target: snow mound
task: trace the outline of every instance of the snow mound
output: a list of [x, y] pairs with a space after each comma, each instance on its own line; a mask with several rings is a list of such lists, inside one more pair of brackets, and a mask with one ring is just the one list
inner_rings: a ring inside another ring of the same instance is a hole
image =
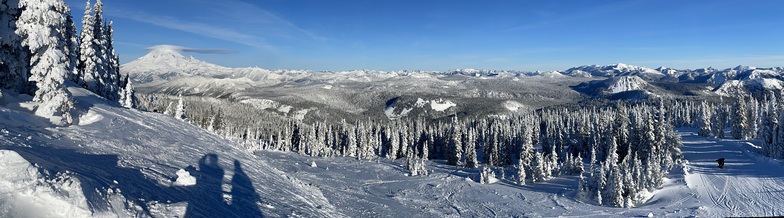
[[89, 125], [97, 122], [103, 119], [103, 116], [92, 111], [89, 111], [87, 114], [83, 115], [79, 118], [79, 122], [78, 125]]
[[191, 186], [196, 184], [196, 178], [192, 176], [189, 172], [183, 169], [181, 169], [176, 172], [177, 178], [174, 184], [174, 185], [179, 186]]
[[0, 150], [0, 173], [0, 193], [0, 211], [4, 216], [13, 217], [91, 217], [91, 213], [87, 205], [84, 195], [82, 195], [81, 186], [78, 180], [72, 178], [66, 174], [61, 174], [57, 180], [46, 180], [39, 174], [38, 169], [16, 152], [7, 150]]

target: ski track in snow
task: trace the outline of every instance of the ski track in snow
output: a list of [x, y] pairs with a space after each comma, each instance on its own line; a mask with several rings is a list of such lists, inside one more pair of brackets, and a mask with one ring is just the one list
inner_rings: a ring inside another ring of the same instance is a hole
[[[784, 215], [784, 209], [780, 206], [784, 204], [784, 170], [780, 161], [766, 158], [759, 155], [758, 150], [742, 141], [705, 139], [695, 135], [691, 132], [686, 132], [683, 137], [684, 144], [683, 151], [685, 159], [689, 160], [689, 173], [686, 177], [687, 186], [695, 191], [697, 199], [704, 204], [705, 216], [714, 217], [739, 216], [779, 216]], [[719, 158], [726, 158], [725, 167], [721, 170], [715, 160]]]

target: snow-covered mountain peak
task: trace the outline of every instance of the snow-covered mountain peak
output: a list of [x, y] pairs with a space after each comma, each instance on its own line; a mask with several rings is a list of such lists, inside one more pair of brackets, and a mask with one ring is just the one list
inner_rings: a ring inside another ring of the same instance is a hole
[[204, 67], [220, 67], [220, 66], [202, 61], [197, 59], [192, 56], [186, 56], [182, 54], [185, 48], [171, 45], [159, 45], [148, 48], [149, 53], [127, 64], [131, 66], [140, 64], [153, 65], [152, 67], [167, 67], [180, 68], [193, 66]]
[[740, 72], [749, 70], [756, 69], [756, 67], [740, 65], [732, 69]]
[[610, 70], [614, 70], [617, 72], [625, 72], [623, 73], [630, 72], [648, 73], [653, 74], [660, 74], [661, 72], [649, 68], [631, 65], [626, 64], [622, 63], [618, 63], [618, 64], [609, 65], [604, 68]]
[[616, 64], [606, 65], [586, 65], [572, 68], [565, 71], [567, 75], [572, 75], [572, 76], [589, 74], [592, 76], [608, 77], [631, 76], [639, 76], [644, 79], [656, 80], [663, 76], [662, 72], [649, 68], [631, 65], [620, 63]]
[[182, 48], [178, 46], [168, 45], [160, 45], [147, 48], [150, 52], [146, 55], [140, 58], [141, 59], [149, 60], [166, 59], [188, 59], [182, 53]]
[[129, 63], [122, 65], [122, 72], [128, 72], [136, 81], [145, 82], [151, 82], [160, 79], [165, 79], [178, 76], [207, 76], [219, 74], [225, 74], [231, 70], [225, 67], [202, 61], [191, 56], [186, 56], [182, 54], [187, 48], [170, 45], [159, 45], [148, 48], [149, 53]]

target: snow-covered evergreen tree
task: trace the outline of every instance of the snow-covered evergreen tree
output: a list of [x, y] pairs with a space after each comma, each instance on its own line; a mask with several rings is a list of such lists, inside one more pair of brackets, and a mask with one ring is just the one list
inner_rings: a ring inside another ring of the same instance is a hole
[[16, 33], [23, 39], [22, 43], [28, 50], [30, 54], [30, 74], [29, 81], [34, 82], [37, 88], [33, 101], [41, 103], [36, 110], [37, 115], [51, 118], [51, 121], [57, 124], [70, 124], [73, 120], [71, 112], [74, 106], [71, 94], [64, 86], [65, 80], [73, 70], [67, 51], [67, 35], [63, 31], [70, 25], [67, 18], [70, 13], [70, 8], [61, 0], [23, 0], [18, 3], [23, 10], [16, 23], [17, 27]]
[[597, 167], [599, 170], [597, 176], [597, 180], [596, 189], [597, 197], [596, 195], [598, 205], [603, 205], [603, 200], [604, 200], [602, 191], [606, 188], [608, 183], [606, 175], [606, 167], [605, 169], [606, 164], [599, 164], [599, 167]]
[[114, 38], [113, 21], [109, 20], [108, 26], [105, 26], [105, 34], [104, 32], [106, 47], [104, 52], [106, 60], [106, 68], [107, 68], [105, 77], [107, 77], [105, 86], [104, 95], [107, 99], [114, 101], [119, 101], [124, 87], [120, 86], [122, 83], [121, 79], [120, 70], [119, 56], [115, 53], [114, 46]]
[[524, 185], [526, 184], [525, 179], [526, 181], [526, 172], [524, 162], [522, 159], [519, 159], [516, 167], [517, 169], [517, 183], [520, 185]]
[[175, 118], [182, 120], [186, 120], [188, 116], [187, 117], [186, 108], [186, 104], [181, 95], [180, 94], [176, 108], [173, 114]]
[[558, 155], [554, 148], [551, 152], [547, 157], [547, 164], [549, 172], [548, 175], [551, 177], [556, 177], [560, 176], [561, 167], [560, 165]]
[[587, 186], [586, 181], [584, 175], [585, 170], [583, 160], [581, 156], [577, 156], [576, 160], [575, 160], [577, 164], [579, 164], [577, 167], [578, 173], [578, 189], [579, 193], [583, 193], [587, 190]]
[[480, 174], [480, 183], [483, 184], [488, 184], [492, 183], [496, 180], [496, 176], [492, 169], [488, 166], [484, 166], [481, 173]]
[[742, 96], [738, 96], [737, 100], [733, 106], [732, 127], [731, 132], [733, 139], [746, 139], [750, 132], [750, 128], [747, 106]]
[[[96, 70], [95, 75], [98, 82], [98, 86], [96, 90], [90, 90], [106, 98], [107, 85], [111, 82], [107, 80], [108, 78], [108, 61], [106, 52], [107, 48], [106, 33], [104, 26], [103, 13], [103, 5], [102, 0], [97, 0], [93, 8], [93, 23], [92, 27], [93, 37], [93, 49], [95, 53], [94, 59], [96, 63]], [[84, 26], [81, 28], [89, 28], [91, 27]]]
[[531, 164], [532, 181], [536, 183], [537, 182], [543, 181], [547, 179], [548, 178], [546, 166], [546, 160], [545, 159], [540, 152], [536, 152], [533, 159], [532, 166]]
[[66, 15], [66, 20], [67, 25], [61, 30], [63, 35], [65, 36], [66, 44], [65, 48], [66, 48], [65, 52], [68, 57], [71, 70], [67, 79], [74, 82], [78, 84], [81, 79], [81, 74], [77, 67], [78, 66], [79, 50], [79, 39], [75, 24], [72, 16], [70, 12]]
[[122, 106], [128, 108], [136, 108], [138, 103], [138, 102], [132, 81], [129, 76], [125, 76], [123, 80], [124, 87], [121, 91], [121, 93], [119, 101], [121, 105]]
[[127, 98], [122, 97], [128, 90], [122, 90], [128, 85], [123, 83], [120, 73], [119, 58], [114, 50], [113, 43], [113, 25], [111, 21], [107, 24], [103, 19], [103, 4], [101, 0], [97, 0], [93, 8], [90, 7], [90, 0], [86, 4], [85, 11], [82, 21], [82, 29], [79, 35], [79, 46], [78, 71], [81, 78], [77, 80], [81, 85], [91, 91], [112, 101], [117, 101], [122, 105]]
[[0, 2], [0, 88], [17, 90], [22, 93], [30, 93], [30, 87], [28, 87], [28, 72], [29, 66], [28, 51], [22, 45], [22, 39], [16, 32], [17, 26], [16, 21], [22, 10], [18, 9], [19, 0], [4, 0]]
[[474, 168], [478, 167], [479, 161], [478, 163], [476, 148], [476, 140], [474, 137], [474, 132], [470, 130], [468, 130], [466, 138], [467, 138], [465, 146], [465, 167], [470, 168]]
[[711, 119], [712, 114], [711, 114], [709, 106], [704, 102], [702, 102], [698, 111], [695, 125], [699, 130], [698, 134], [701, 136], [705, 136], [708, 137], [713, 136], [713, 133]]
[[95, 50], [94, 39], [95, 35], [93, 25], [94, 27], [95, 19], [92, 14], [92, 10], [90, 0], [88, 0], [86, 4], [85, 11], [82, 20], [82, 28], [80, 34], [80, 44], [78, 64], [77, 67], [82, 77], [79, 81], [83, 87], [94, 92], [99, 89], [98, 73], [96, 60], [97, 54]]
[[463, 156], [463, 147], [461, 138], [460, 134], [460, 130], [455, 128], [455, 125], [453, 125], [448, 137], [449, 137], [447, 152], [448, 152], [447, 160], [448, 164], [452, 165], [463, 166], [462, 160]]

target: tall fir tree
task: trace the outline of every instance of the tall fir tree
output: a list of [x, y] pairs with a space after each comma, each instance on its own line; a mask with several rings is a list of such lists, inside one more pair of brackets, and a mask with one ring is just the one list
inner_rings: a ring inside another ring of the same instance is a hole
[[104, 28], [105, 32], [104, 35], [105, 39], [104, 40], [105, 46], [104, 57], [106, 60], [105, 64], [106, 68], [105, 74], [106, 80], [105, 88], [103, 96], [112, 101], [117, 101], [119, 102], [122, 91], [120, 71], [119, 58], [114, 49], [113, 28], [113, 21], [110, 20], [108, 24]]
[[97, 54], [95, 50], [94, 39], [95, 35], [93, 25], [94, 27], [95, 19], [92, 13], [92, 8], [89, 0], [88, 0], [86, 4], [84, 15], [82, 19], [82, 28], [80, 33], [79, 48], [78, 70], [82, 78], [78, 81], [83, 87], [94, 92], [98, 91], [99, 85], [98, 63], [96, 62]]
[[731, 132], [733, 139], [747, 139], [749, 131], [749, 127], [748, 112], [746, 103], [742, 96], [738, 96], [733, 106], [732, 127]]
[[713, 136], [713, 133], [711, 119], [712, 115], [711, 110], [708, 105], [707, 103], [703, 102], [699, 105], [699, 108], [695, 122], [695, 127], [699, 129], [698, 135], [702, 136], [709, 137]]
[[67, 25], [62, 30], [66, 40], [65, 52], [69, 58], [69, 65], [71, 69], [69, 73], [68, 80], [77, 84], [81, 81], [82, 76], [80, 72], [77, 67], [78, 66], [79, 52], [79, 39], [75, 24], [73, 18], [72, 14], [70, 12], [67, 14], [66, 21]]
[[134, 87], [130, 78], [130, 75], [123, 77], [122, 83], [124, 88], [121, 91], [121, 93], [119, 101], [121, 105], [122, 106], [128, 108], [136, 108], [138, 103], [138, 99], [135, 92]]
[[74, 106], [71, 94], [64, 85], [65, 80], [73, 70], [68, 56], [67, 49], [69, 39], [64, 30], [70, 26], [67, 19], [70, 13], [70, 8], [61, 0], [23, 0], [18, 3], [22, 12], [16, 23], [17, 27], [16, 33], [23, 39], [22, 45], [26, 47], [30, 54], [30, 64], [31, 64], [29, 81], [35, 82], [37, 89], [33, 100], [40, 103], [35, 113], [40, 116], [50, 117], [52, 122], [60, 125], [73, 123], [73, 119], [71, 113]]
[[173, 114], [175, 118], [182, 120], [187, 120], [188, 116], [187, 117], [186, 107], [186, 103], [183, 98], [182, 95], [179, 95], [178, 102]]
[[23, 39], [16, 33], [17, 27], [16, 21], [22, 10], [18, 9], [19, 0], [2, 0], [0, 3], [0, 89], [12, 89], [22, 93], [32, 94], [28, 81], [29, 59], [27, 58], [29, 53], [22, 45]]

